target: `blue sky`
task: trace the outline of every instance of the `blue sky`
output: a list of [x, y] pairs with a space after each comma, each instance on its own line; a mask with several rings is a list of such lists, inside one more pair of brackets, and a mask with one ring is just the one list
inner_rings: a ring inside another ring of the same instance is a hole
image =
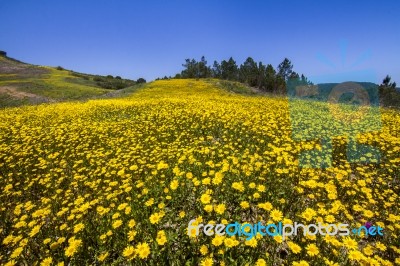
[[6, 50], [9, 56], [26, 62], [41, 65], [60, 66], [77, 71], [87, 73], [119, 75], [123, 77], [135, 79], [143, 77], [149, 80], [166, 75], [173, 75], [181, 70], [185, 58], [199, 58], [204, 54], [210, 65], [215, 60], [227, 59], [231, 56], [240, 64], [249, 56], [266, 64], [271, 63], [275, 68], [286, 56], [292, 61], [295, 70], [320, 82], [339, 81], [343, 79], [363, 80], [380, 82], [387, 73], [400, 85], [400, 1], [281, 1], [157, 1], [56, 1], [42, 0], [38, 1], [0, 0], [0, 50]]

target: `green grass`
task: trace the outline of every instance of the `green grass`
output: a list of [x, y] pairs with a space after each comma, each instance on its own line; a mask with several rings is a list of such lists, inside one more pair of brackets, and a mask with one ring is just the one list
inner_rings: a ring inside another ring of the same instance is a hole
[[[39, 99], [56, 101], [77, 100], [83, 100], [110, 94], [110, 92], [123, 88], [124, 92], [116, 93], [118, 95], [127, 93], [135, 82], [131, 80], [94, 75], [84, 74], [58, 68], [38, 66], [23, 63], [14, 59], [0, 56], [0, 86], [10, 86], [20, 91], [37, 95]], [[15, 99], [11, 96], [5, 94], [0, 97], [0, 107], [11, 106], [15, 106], [33, 103], [37, 103], [37, 99], [31, 100], [27, 100]]]
[[248, 95], [256, 95], [258, 94], [251, 89], [251, 88], [244, 84], [239, 82], [234, 81], [220, 80], [212, 79], [208, 79], [207, 82], [212, 84], [213, 85], [226, 91], [227, 91], [239, 94]]
[[10, 96], [8, 94], [0, 93], [0, 109], [7, 107], [15, 107], [23, 105], [29, 104], [29, 100], [25, 98], [26, 99], [17, 99]]

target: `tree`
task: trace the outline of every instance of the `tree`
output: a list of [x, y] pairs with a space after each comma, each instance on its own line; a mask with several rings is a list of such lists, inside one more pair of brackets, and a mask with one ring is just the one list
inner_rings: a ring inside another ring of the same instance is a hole
[[195, 59], [186, 59], [185, 62], [186, 63], [181, 65], [185, 68], [181, 73], [182, 78], [195, 78], [197, 75], [198, 71], [197, 67], [197, 63]]
[[382, 104], [386, 106], [399, 106], [400, 104], [400, 94], [396, 89], [396, 82], [391, 82], [391, 77], [388, 75], [386, 75], [379, 87], [379, 91], [381, 104]]
[[246, 83], [251, 86], [257, 86], [258, 82], [258, 74], [259, 76], [257, 64], [251, 57], [248, 57], [245, 62], [241, 65], [240, 64], [239, 75], [239, 81], [245, 83]]
[[207, 78], [211, 76], [211, 71], [210, 67], [207, 66], [207, 62], [204, 56], [202, 56], [200, 62], [198, 62], [198, 73], [197, 77], [200, 78]]
[[383, 83], [382, 81], [381, 87], [390, 88], [391, 88], [395, 89], [396, 87], [396, 82], [391, 82], [391, 77], [389, 75], [385, 75], [387, 76], [383, 79]]
[[278, 66], [278, 76], [280, 76], [285, 81], [287, 81], [290, 76], [293, 72], [293, 66], [291, 62], [288, 58], [285, 58]]
[[215, 60], [213, 64], [212, 71], [212, 77], [216, 78], [220, 78], [222, 77], [221, 74], [222, 73], [221, 69], [221, 65]]
[[222, 79], [233, 80], [238, 80], [238, 67], [235, 61], [231, 56], [230, 59], [227, 61], [223, 60], [221, 63], [221, 75]]
[[257, 86], [258, 88], [263, 89], [265, 86], [266, 67], [266, 66], [261, 63], [263, 62], [259, 62], [257, 70]]
[[139, 84], [142, 83], [146, 83], [146, 80], [143, 78], [139, 78], [139, 80], [138, 78], [136, 82]]
[[266, 91], [271, 92], [275, 91], [276, 87], [276, 72], [272, 65], [270, 64], [268, 64], [265, 71], [265, 77], [264, 86]]

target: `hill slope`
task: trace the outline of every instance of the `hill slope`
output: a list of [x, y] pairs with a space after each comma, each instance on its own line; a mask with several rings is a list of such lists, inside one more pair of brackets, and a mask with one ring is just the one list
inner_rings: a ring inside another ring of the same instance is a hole
[[[0, 217], [2, 221], [0, 260], [2, 266], [12, 259], [18, 264], [34, 265], [37, 260], [50, 257], [54, 264], [64, 261], [66, 265], [87, 265], [103, 263], [107, 265], [184, 265], [200, 265], [203, 261], [241, 265], [254, 265], [261, 259], [268, 265], [292, 265], [301, 260], [309, 261], [311, 265], [325, 265], [325, 260], [335, 261], [339, 265], [350, 265], [349, 258], [364, 251], [363, 258], [376, 261], [375, 265], [388, 264], [396, 258], [393, 249], [399, 242], [399, 173], [400, 113], [393, 110], [382, 110], [382, 130], [357, 134], [361, 144], [377, 147], [381, 152], [380, 163], [367, 163], [368, 153], [355, 153], [363, 163], [347, 161], [348, 139], [336, 136], [330, 147], [319, 140], [319, 135], [335, 126], [347, 128], [347, 123], [334, 123], [321, 114], [316, 101], [300, 102], [297, 120], [291, 120], [290, 102], [284, 97], [252, 97], [229, 92], [202, 80], [168, 80], [152, 82], [129, 97], [0, 109], [0, 206]], [[367, 222], [384, 227], [384, 236], [342, 236], [320, 235], [304, 237], [302, 232], [283, 241], [281, 236], [258, 235], [250, 240], [243, 234], [234, 238], [210, 236], [201, 233], [188, 235], [188, 222], [193, 219], [198, 223], [277, 223], [292, 224], [296, 222], [306, 225], [314, 223], [349, 224], [348, 229], [356, 229]], [[328, 168], [303, 168], [299, 163], [303, 159], [319, 161], [328, 159], [331, 164]], [[297, 131], [302, 131], [305, 141], [293, 139], [292, 130], [303, 120], [315, 128], [297, 126]], [[14, 256], [18, 250], [15, 239], [24, 245], [19, 257]], [[319, 252], [319, 256], [309, 257], [310, 247]], [[211, 260], [200, 250], [205, 250], [213, 256]], [[301, 251], [295, 253], [286, 242]], [[374, 252], [365, 253], [366, 245]], [[328, 249], [326, 243], [336, 243]]]
[[63, 100], [71, 100], [85, 99], [106, 94], [114, 90], [128, 87], [137, 84], [132, 80], [117, 78], [111, 76], [103, 77], [105, 76], [83, 74], [63, 69], [59, 67], [55, 68], [51, 67], [38, 66], [27, 64], [11, 58], [0, 55], [0, 107], [34, 103], [51, 102]]

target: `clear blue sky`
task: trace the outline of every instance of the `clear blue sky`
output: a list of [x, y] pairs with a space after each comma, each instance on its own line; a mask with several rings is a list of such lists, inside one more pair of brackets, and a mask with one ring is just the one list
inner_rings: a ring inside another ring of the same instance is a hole
[[380, 81], [388, 73], [400, 85], [400, 1], [303, 1], [133, 1], [58, 1], [42, 0], [38, 1], [0, 0], [0, 50], [6, 50], [9, 56], [26, 62], [41, 65], [59, 66], [87, 73], [119, 75], [123, 77], [135, 79], [143, 77], [149, 80], [166, 75], [173, 75], [181, 70], [185, 58], [199, 58], [204, 54], [210, 65], [215, 60], [227, 59], [231, 56], [240, 64], [250, 55], [256, 60], [272, 64], [275, 68], [286, 56], [293, 62], [296, 71], [312, 77], [317, 75], [323, 81], [330, 81], [342, 73], [349, 75], [362, 76], [371, 81]]

